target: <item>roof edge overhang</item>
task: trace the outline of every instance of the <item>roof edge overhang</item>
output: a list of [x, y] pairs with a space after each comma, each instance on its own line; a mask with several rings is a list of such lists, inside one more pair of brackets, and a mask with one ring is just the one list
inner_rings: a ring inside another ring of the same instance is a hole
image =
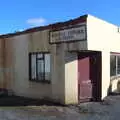
[[5, 38], [14, 37], [15, 36], [22, 35], [30, 33], [35, 32], [46, 30], [53, 30], [58, 29], [65, 26], [73, 25], [78, 24], [84, 22], [88, 21], [87, 20], [88, 15], [86, 14], [87, 15], [83, 15], [77, 18], [73, 19], [63, 22], [59, 22], [52, 24], [51, 24], [44, 26], [36, 27], [24, 30], [24, 31], [13, 33], [11, 33], [0, 35], [0, 38]]

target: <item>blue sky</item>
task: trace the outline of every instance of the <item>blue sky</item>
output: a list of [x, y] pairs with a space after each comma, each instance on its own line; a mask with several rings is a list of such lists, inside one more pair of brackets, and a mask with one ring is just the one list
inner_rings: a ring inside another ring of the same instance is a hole
[[33, 27], [38, 26], [49, 24], [51, 23], [63, 21], [75, 18], [85, 14], [90, 14], [98, 17], [114, 24], [119, 25], [120, 25], [120, 1], [118, 0], [2, 0], [0, 4], [1, 4], [0, 9], [0, 34], [12, 32], [19, 30], [22, 30]]

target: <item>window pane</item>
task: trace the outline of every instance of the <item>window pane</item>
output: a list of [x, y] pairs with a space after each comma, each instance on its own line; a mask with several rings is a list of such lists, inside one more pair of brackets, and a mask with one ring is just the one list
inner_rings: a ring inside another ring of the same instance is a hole
[[37, 58], [39, 59], [43, 59], [43, 54], [37, 54]]
[[45, 80], [50, 80], [50, 54], [45, 54]]
[[44, 80], [44, 61], [42, 60], [37, 60], [37, 63], [38, 67], [37, 65], [38, 69], [37, 73], [38, 77], [38, 80]]
[[110, 57], [110, 76], [115, 76], [116, 74], [116, 56], [112, 55]]
[[120, 74], [120, 56], [117, 56], [117, 74]]
[[32, 72], [31, 75], [32, 79], [36, 79], [36, 55], [34, 54], [32, 55], [31, 56], [31, 68], [32, 66], [31, 71]]

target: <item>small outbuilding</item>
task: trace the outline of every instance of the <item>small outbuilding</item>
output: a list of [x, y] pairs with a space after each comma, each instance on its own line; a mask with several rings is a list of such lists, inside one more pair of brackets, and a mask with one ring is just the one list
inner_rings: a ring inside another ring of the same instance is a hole
[[31, 98], [48, 99], [65, 104], [78, 104], [79, 102], [92, 101], [100, 101], [110, 93], [115, 92], [119, 92], [120, 66], [120, 31], [119, 27], [105, 21], [97, 18], [90, 15], [83, 15], [78, 18], [64, 22], [52, 24], [47, 26], [38, 27], [25, 30], [25, 31], [2, 35], [0, 37], [0, 86], [1, 90], [6, 90], [10, 93], [14, 94], [18, 96], [22, 96]]

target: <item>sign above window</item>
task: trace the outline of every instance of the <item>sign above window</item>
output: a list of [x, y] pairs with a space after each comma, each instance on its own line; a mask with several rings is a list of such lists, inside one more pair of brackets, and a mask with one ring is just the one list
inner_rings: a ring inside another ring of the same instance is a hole
[[50, 31], [50, 43], [54, 43], [67, 42], [72, 42], [77, 41], [86, 40], [86, 26], [84, 25], [80, 25], [76, 27], [68, 28], [64, 29], [55, 31]]

